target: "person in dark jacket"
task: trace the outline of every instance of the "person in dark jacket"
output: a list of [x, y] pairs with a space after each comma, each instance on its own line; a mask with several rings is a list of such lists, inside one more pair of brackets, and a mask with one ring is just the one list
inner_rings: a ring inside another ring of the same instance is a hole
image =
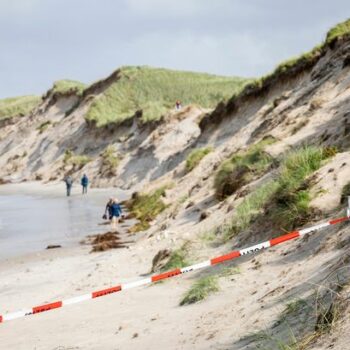
[[67, 196], [70, 196], [73, 183], [73, 180], [71, 176], [69, 175], [67, 175], [64, 179], [64, 181], [66, 185], [66, 190]]
[[107, 203], [104, 216], [103, 216], [106, 220], [107, 216], [107, 212], [109, 216], [109, 220], [111, 220], [111, 224], [112, 230], [116, 230], [117, 226], [118, 219], [122, 214], [122, 210], [117, 198], [110, 198], [110, 199]]
[[[107, 217], [110, 221], [112, 218], [111, 213], [112, 215], [112, 209], [111, 209], [113, 202], [113, 198], [110, 198], [106, 205], [105, 212], [103, 216], [103, 219], [107, 219]], [[107, 215], [108, 213], [108, 217]]]
[[87, 190], [89, 182], [89, 180], [86, 174], [85, 173], [81, 179], [82, 190], [82, 194], [87, 194]]

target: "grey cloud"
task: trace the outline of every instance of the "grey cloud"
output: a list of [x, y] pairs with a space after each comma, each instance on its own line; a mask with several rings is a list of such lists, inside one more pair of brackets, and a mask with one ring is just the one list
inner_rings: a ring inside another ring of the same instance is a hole
[[280, 61], [310, 49], [321, 41], [329, 28], [338, 22], [346, 19], [350, 11], [350, 3], [346, 0], [333, 0], [331, 12], [329, 1], [271, 0], [118, 0], [0, 0], [0, 97], [33, 93], [42, 94], [56, 79], [67, 78], [80, 80], [88, 83], [107, 75], [121, 65], [145, 64], [149, 65], [230, 75], [255, 76], [267, 73]]

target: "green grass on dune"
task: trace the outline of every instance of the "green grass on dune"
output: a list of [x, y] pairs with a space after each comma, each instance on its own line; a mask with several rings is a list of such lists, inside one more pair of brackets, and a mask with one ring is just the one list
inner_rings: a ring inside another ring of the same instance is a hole
[[173, 251], [169, 259], [162, 269], [160, 270], [165, 271], [169, 271], [177, 268], [181, 268], [191, 264], [188, 260], [188, 253], [189, 255], [188, 247], [185, 245], [178, 249]]
[[324, 158], [324, 149], [316, 147], [310, 146], [308, 147], [303, 147], [297, 150], [289, 152], [282, 163], [279, 178], [279, 183], [281, 190], [281, 194], [287, 193], [296, 189], [300, 186], [307, 176], [319, 169]]
[[203, 148], [198, 148], [193, 150], [188, 156], [186, 160], [186, 168], [187, 172], [189, 172], [193, 170], [196, 166], [198, 166], [202, 159], [208, 154], [213, 151], [213, 148], [211, 147], [207, 147]]
[[272, 138], [266, 138], [258, 143], [249, 147], [247, 150], [235, 154], [230, 158], [222, 163], [214, 179], [214, 186], [217, 199], [222, 200], [236, 192], [239, 189], [254, 179], [264, 174], [271, 166], [274, 160], [269, 154], [265, 152], [265, 147], [276, 141]]
[[[292, 229], [296, 226], [304, 224], [311, 214], [312, 210], [310, 207], [311, 198], [310, 191], [310, 176], [322, 166], [325, 161], [336, 154], [335, 148], [325, 148], [310, 146], [305, 146], [287, 153], [282, 159], [277, 176], [258, 188], [247, 196], [237, 207], [232, 221], [223, 230], [225, 242], [240, 232], [248, 228], [259, 215], [269, 215], [272, 222], [276, 225], [284, 229], [288, 230]], [[269, 206], [268, 214], [264, 211]]]
[[240, 91], [247, 81], [246, 79], [234, 77], [224, 77], [206, 74], [171, 70], [167, 69], [144, 67], [124, 67], [120, 69], [119, 78], [100, 96], [93, 102], [86, 116], [87, 120], [96, 122], [97, 126], [102, 126], [112, 122], [117, 123], [127, 119], [133, 117], [137, 111], [142, 111], [142, 121], [145, 122], [159, 119], [163, 115], [172, 108], [174, 107], [176, 100], [180, 100], [183, 105], [190, 104], [198, 104], [205, 108], [212, 108], [216, 106], [218, 102], [228, 99], [234, 93]]
[[196, 303], [207, 298], [211, 294], [219, 291], [219, 287], [218, 280], [217, 276], [206, 276], [208, 277], [203, 277], [196, 281], [193, 285], [188, 292], [187, 291], [180, 302], [180, 306]]
[[347, 19], [347, 20], [338, 24], [329, 30], [326, 37], [326, 41], [324, 42], [329, 43], [333, 41], [333, 40], [338, 38], [343, 37], [350, 34], [350, 19]]
[[18, 116], [22, 116], [27, 115], [38, 105], [41, 100], [41, 98], [37, 96], [20, 96], [22, 97], [8, 98], [4, 99], [0, 99], [0, 119], [4, 119], [13, 117]]
[[72, 165], [75, 170], [79, 170], [85, 166], [87, 164], [93, 160], [88, 156], [86, 155], [73, 154], [75, 153], [68, 149], [67, 149], [64, 154], [63, 163], [66, 165]]
[[262, 214], [267, 203], [270, 202], [278, 189], [278, 182], [272, 180], [262, 186], [258, 187], [255, 191], [250, 194], [238, 205], [236, 209], [235, 214], [230, 224], [223, 227], [223, 240], [227, 241], [233, 237], [240, 232], [248, 228], [255, 218]]
[[41, 134], [47, 130], [52, 124], [50, 120], [43, 122], [37, 127], [37, 129], [39, 132]]
[[53, 83], [53, 92], [55, 93], [59, 93], [63, 94], [73, 92], [77, 94], [77, 95], [81, 95], [86, 87], [86, 85], [78, 81], [70, 80], [60, 80]]
[[163, 202], [162, 197], [164, 197], [167, 186], [162, 187], [157, 189], [152, 192], [148, 193], [139, 194], [127, 202], [127, 206], [131, 213], [139, 222], [130, 229], [131, 232], [136, 232], [146, 230], [150, 227], [150, 222], [156, 218], [161, 212], [167, 208], [167, 205]]
[[309, 190], [310, 185], [308, 179], [311, 175], [321, 167], [324, 160], [334, 155], [328, 148], [321, 148], [310, 146], [308, 147], [303, 147], [298, 150], [290, 152], [282, 162], [278, 182], [279, 187], [275, 195], [275, 207], [272, 213], [273, 219], [276, 224], [288, 230], [293, 228], [297, 225], [303, 225], [310, 214], [310, 210], [309, 205], [312, 199]]
[[335, 40], [345, 37], [350, 35], [350, 19], [345, 21], [338, 24], [329, 30], [324, 41], [320, 44], [315, 47], [310, 51], [303, 53], [300, 55], [287, 60], [281, 63], [269, 74], [255, 80], [248, 84], [247, 90], [259, 88], [262, 88], [267, 81], [284, 73], [289, 71], [298, 66], [301, 65], [309, 66], [315, 63], [321, 55], [322, 51]]

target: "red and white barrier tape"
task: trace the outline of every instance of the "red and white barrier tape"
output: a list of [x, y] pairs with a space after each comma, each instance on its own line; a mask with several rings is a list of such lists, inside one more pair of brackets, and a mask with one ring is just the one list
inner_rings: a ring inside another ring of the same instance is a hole
[[0, 323], [3, 322], [55, 309], [68, 305], [73, 304], [118, 292], [136, 287], [142, 286], [148, 284], [189, 272], [197, 270], [228, 261], [248, 254], [252, 254], [264, 249], [280, 244], [287, 241], [301, 237], [306, 234], [314, 232], [329, 226], [348, 221], [350, 217], [342, 217], [308, 228], [298, 231], [294, 231], [256, 245], [246, 248], [228, 253], [228, 254], [213, 258], [209, 260], [186, 267], [177, 269], [159, 274], [133, 282], [123, 284], [68, 299], [38, 306], [12, 313], [9, 313], [2, 316], [0, 314]]

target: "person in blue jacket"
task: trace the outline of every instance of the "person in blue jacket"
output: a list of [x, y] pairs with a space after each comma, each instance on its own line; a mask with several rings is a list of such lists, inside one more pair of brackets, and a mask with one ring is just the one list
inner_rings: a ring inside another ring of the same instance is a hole
[[89, 182], [89, 180], [86, 174], [85, 173], [81, 179], [82, 191], [83, 194], [87, 194], [87, 190]]
[[121, 215], [122, 217], [122, 210], [117, 198], [110, 198], [106, 206], [105, 213], [103, 217], [103, 218], [107, 219], [107, 212], [109, 216], [109, 220], [111, 221], [111, 225], [113, 230], [116, 230], [117, 226], [118, 219]]

